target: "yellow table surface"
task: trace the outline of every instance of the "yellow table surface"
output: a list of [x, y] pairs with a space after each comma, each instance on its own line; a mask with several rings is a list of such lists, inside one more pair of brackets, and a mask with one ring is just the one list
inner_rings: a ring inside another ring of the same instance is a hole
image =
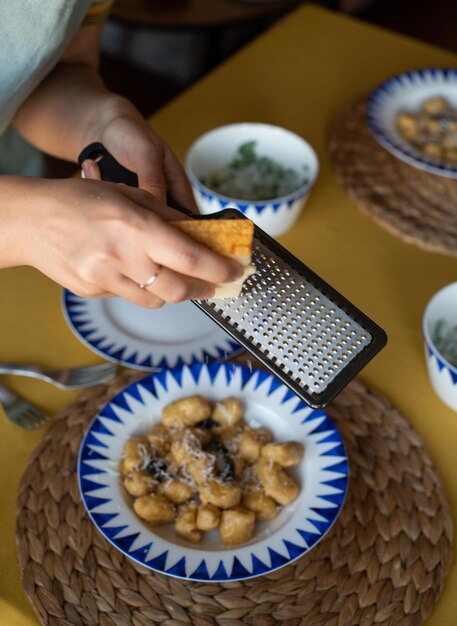
[[[333, 117], [346, 102], [364, 93], [389, 76], [408, 69], [432, 66], [457, 66], [457, 56], [326, 11], [307, 6], [294, 13], [151, 119], [152, 126], [170, 143], [182, 159], [191, 141], [213, 126], [240, 121], [260, 121], [286, 126], [309, 140], [318, 152], [321, 168], [319, 179], [297, 226], [280, 241], [387, 330], [390, 344], [362, 373], [361, 379], [384, 394], [406, 415], [423, 439], [444, 483], [455, 514], [457, 510], [457, 474], [456, 467], [457, 415], [438, 401], [429, 384], [424, 361], [421, 332], [421, 315], [428, 300], [439, 288], [457, 279], [457, 261], [427, 253], [388, 234], [360, 212], [334, 180], [327, 150], [327, 136]], [[60, 311], [60, 291], [57, 285], [27, 267], [0, 271], [0, 360], [39, 361], [54, 365], [97, 363], [100, 359], [77, 341], [66, 325]], [[0, 510], [0, 625], [5, 626], [36, 626], [37, 621], [23, 593], [16, 562], [14, 533], [17, 486], [27, 459], [42, 433], [30, 434], [15, 427], [0, 414], [1, 505]], [[2, 376], [2, 380], [54, 415], [75, 397], [73, 393], [58, 391], [40, 382]], [[428, 626], [451, 626], [457, 623], [457, 565], [453, 566]]]

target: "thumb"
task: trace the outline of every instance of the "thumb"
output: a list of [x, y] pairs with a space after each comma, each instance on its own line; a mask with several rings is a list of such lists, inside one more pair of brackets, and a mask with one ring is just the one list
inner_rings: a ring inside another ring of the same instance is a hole
[[95, 160], [90, 159], [86, 159], [81, 165], [81, 177], [88, 179], [101, 180], [101, 175], [100, 170]]
[[166, 204], [167, 188], [166, 182], [163, 169], [163, 161], [162, 154], [156, 150], [152, 150], [147, 153], [146, 158], [138, 160], [136, 164], [136, 171], [140, 188], [150, 193], [161, 203]]
[[150, 177], [141, 177], [138, 173], [139, 184], [139, 188], [149, 192], [159, 201], [163, 204], [166, 204], [166, 185], [164, 179], [158, 180], [157, 176], [153, 179]]

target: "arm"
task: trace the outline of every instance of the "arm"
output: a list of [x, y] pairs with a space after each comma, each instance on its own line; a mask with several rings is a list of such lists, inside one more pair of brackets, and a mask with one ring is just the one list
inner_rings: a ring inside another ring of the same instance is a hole
[[57, 157], [72, 161], [76, 160], [85, 143], [89, 143], [92, 133], [97, 131], [96, 127], [97, 119], [101, 109], [106, 109], [108, 105], [115, 106], [116, 96], [108, 92], [98, 74], [98, 55], [100, 35], [100, 27], [83, 27], [73, 39], [60, 62], [21, 106], [14, 119], [14, 124], [18, 131], [31, 143], [43, 151]]
[[[207, 299], [214, 293], [214, 284], [233, 281], [242, 276], [243, 268], [229, 259], [216, 254], [171, 226], [163, 219], [170, 211], [148, 192], [112, 183], [81, 179], [55, 180], [16, 176], [0, 176], [0, 268], [26, 264], [34, 267], [61, 285], [84, 297], [121, 296], [141, 306], [156, 308], [167, 302], [175, 303], [188, 299]], [[158, 267], [161, 271], [151, 290], [139, 287]]]
[[17, 129], [29, 142], [51, 155], [74, 161], [85, 146], [94, 141], [101, 141], [120, 163], [138, 173], [140, 186], [165, 202], [167, 188], [183, 206], [195, 209], [194, 200], [184, 173], [176, 157], [162, 139], [155, 134], [132, 104], [125, 99], [108, 91], [97, 73], [100, 35], [101, 30], [99, 26], [82, 27], [69, 46], [59, 64], [24, 103], [17, 113], [14, 122]]
[[[137, 172], [142, 190], [90, 179], [48, 180], [14, 176], [0, 176], [0, 266], [29, 265], [36, 268], [56, 282], [82, 296], [120, 296], [142, 306], [157, 307], [166, 302], [177, 302], [191, 298], [209, 298], [214, 292], [214, 284], [235, 280], [243, 274], [243, 268], [229, 259], [216, 254], [167, 224], [167, 220], [180, 217], [163, 203], [167, 188], [182, 204], [192, 207], [191, 190], [182, 169], [170, 149], [150, 128], [131, 104], [106, 90], [96, 73], [99, 33], [95, 27], [83, 28], [70, 46], [61, 62], [26, 101], [16, 115], [15, 124], [19, 131], [35, 145], [58, 156], [74, 159], [87, 143], [100, 140], [123, 165]], [[157, 281], [146, 290], [138, 286], [160, 268]]]

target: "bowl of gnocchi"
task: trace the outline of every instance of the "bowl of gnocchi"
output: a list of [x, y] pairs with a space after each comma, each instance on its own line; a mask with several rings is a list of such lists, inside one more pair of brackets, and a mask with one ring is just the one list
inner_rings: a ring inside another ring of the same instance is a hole
[[78, 477], [82, 498], [91, 519], [105, 538], [128, 557], [155, 571], [184, 579], [213, 582], [240, 580], [262, 575], [289, 564], [312, 549], [331, 527], [343, 506], [347, 488], [348, 466], [344, 444], [335, 425], [325, 411], [311, 409], [270, 373], [229, 363], [195, 364], [151, 374], [121, 391], [95, 416], [82, 442], [78, 462]]
[[380, 144], [395, 156], [412, 165], [430, 173], [451, 178], [457, 178], [457, 69], [427, 68], [407, 72], [391, 78], [377, 87], [369, 96], [366, 110], [367, 122], [374, 136]]

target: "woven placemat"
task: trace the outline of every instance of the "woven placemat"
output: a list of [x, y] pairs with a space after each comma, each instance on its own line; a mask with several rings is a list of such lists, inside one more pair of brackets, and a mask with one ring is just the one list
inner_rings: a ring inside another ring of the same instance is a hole
[[408, 164], [393, 156], [374, 139], [365, 118], [366, 99], [362, 98], [346, 107], [335, 120], [331, 130], [329, 148], [337, 179], [361, 209], [383, 227], [406, 242], [415, 244], [426, 250], [457, 257], [457, 180], [429, 173]]
[[126, 558], [106, 541], [88, 518], [79, 494], [76, 473], [77, 456], [84, 431], [99, 408], [124, 386], [139, 376], [131, 371], [115, 381], [84, 394], [62, 414], [48, 430], [30, 459], [20, 485], [17, 508], [17, 543], [23, 586], [42, 624], [57, 626], [190, 626], [235, 626], [246, 624], [253, 626], [360, 626], [381, 625], [402, 626], [419, 625], [432, 611], [450, 564], [452, 525], [449, 507], [441, 483], [420, 439], [402, 415], [383, 398], [356, 381], [342, 392], [328, 410], [344, 437], [350, 462], [350, 483], [346, 503], [332, 530], [312, 551], [291, 565], [259, 578], [233, 583], [191, 583], [149, 571]]

